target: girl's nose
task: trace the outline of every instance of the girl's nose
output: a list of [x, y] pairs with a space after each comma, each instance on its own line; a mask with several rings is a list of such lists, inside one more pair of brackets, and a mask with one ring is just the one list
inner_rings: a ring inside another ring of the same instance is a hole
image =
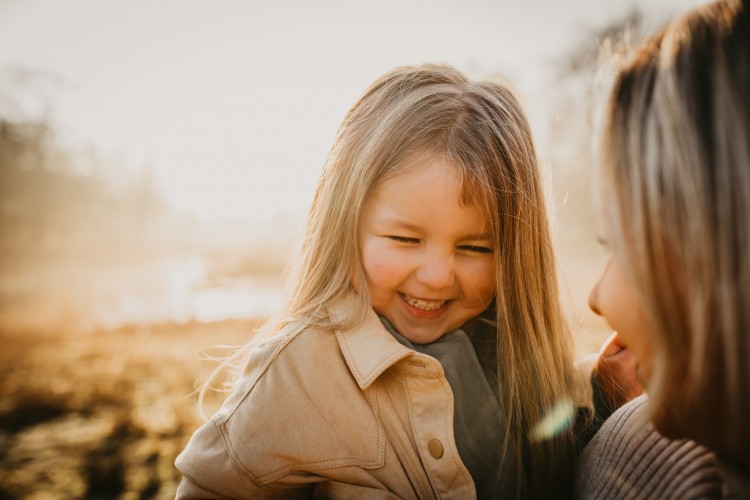
[[424, 260], [416, 271], [416, 276], [419, 281], [433, 289], [440, 290], [448, 288], [453, 285], [455, 280], [454, 259], [452, 254], [446, 255], [436, 252], [426, 253]]

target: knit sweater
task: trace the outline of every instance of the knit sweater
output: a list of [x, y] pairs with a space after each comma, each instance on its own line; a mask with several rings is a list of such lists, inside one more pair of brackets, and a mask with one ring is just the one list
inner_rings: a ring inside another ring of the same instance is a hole
[[721, 467], [714, 453], [689, 439], [671, 440], [660, 435], [647, 420], [645, 404], [647, 400], [644, 395], [621, 407], [606, 421], [581, 454], [575, 479], [575, 496], [581, 499], [678, 499], [734, 497], [743, 498], [742, 494], [735, 496], [727, 490], [722, 476]]

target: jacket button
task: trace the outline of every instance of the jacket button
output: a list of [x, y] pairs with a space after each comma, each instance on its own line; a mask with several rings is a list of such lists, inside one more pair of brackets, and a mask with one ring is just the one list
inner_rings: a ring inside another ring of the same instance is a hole
[[436, 459], [440, 459], [443, 455], [444, 451], [443, 447], [440, 441], [436, 438], [432, 438], [428, 443], [428, 450], [432, 457]]

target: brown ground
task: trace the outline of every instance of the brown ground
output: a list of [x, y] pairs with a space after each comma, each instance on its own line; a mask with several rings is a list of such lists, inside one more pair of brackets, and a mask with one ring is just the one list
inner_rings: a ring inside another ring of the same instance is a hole
[[[225, 321], [220, 323], [129, 327], [105, 331], [49, 331], [14, 329], [0, 325], [0, 498], [58, 499], [83, 498], [173, 498], [180, 477], [172, 463], [200, 422], [194, 395], [195, 384], [217, 366], [215, 362], [200, 357], [226, 355], [230, 350], [206, 349], [218, 345], [239, 345], [246, 341], [257, 321]], [[606, 332], [599, 324], [577, 315], [572, 321], [580, 355], [596, 349]]]
[[[200, 423], [193, 394], [195, 381], [208, 374], [217, 363], [198, 358], [207, 346], [222, 344], [238, 345], [246, 339], [256, 322], [227, 321], [211, 324], [165, 325], [154, 327], [134, 327], [85, 334], [73, 332], [0, 331], [0, 498], [68, 499], [75, 498], [173, 498], [180, 477], [172, 464], [185, 445], [189, 436]], [[216, 355], [226, 352], [214, 349], [209, 353]]]

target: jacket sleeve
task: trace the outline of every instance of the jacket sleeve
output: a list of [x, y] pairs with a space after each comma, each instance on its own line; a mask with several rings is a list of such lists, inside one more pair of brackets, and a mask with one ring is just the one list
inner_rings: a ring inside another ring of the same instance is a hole
[[383, 426], [378, 418], [376, 401], [362, 391], [344, 359], [335, 336], [315, 333], [274, 342], [251, 353], [248, 364], [251, 368], [238, 382], [233, 392], [216, 415], [196, 432], [175, 462], [186, 481], [177, 498], [229, 498], [296, 498], [310, 496], [319, 483], [333, 481], [356, 482], [362, 471], [383, 468], [385, 461], [385, 436]]
[[176, 499], [195, 499], [210, 500], [223, 498], [222, 496], [204, 489], [194, 483], [186, 477], [183, 477], [179, 485], [176, 495]]
[[301, 498], [309, 496], [309, 486], [302, 485], [286, 488], [278, 484], [274, 487], [254, 484], [242, 467], [230, 454], [224, 442], [223, 437], [213, 419], [205, 423], [191, 438], [186, 448], [176, 459], [176, 467], [184, 475], [176, 495], [176, 499], [212, 499], [279, 498]]

